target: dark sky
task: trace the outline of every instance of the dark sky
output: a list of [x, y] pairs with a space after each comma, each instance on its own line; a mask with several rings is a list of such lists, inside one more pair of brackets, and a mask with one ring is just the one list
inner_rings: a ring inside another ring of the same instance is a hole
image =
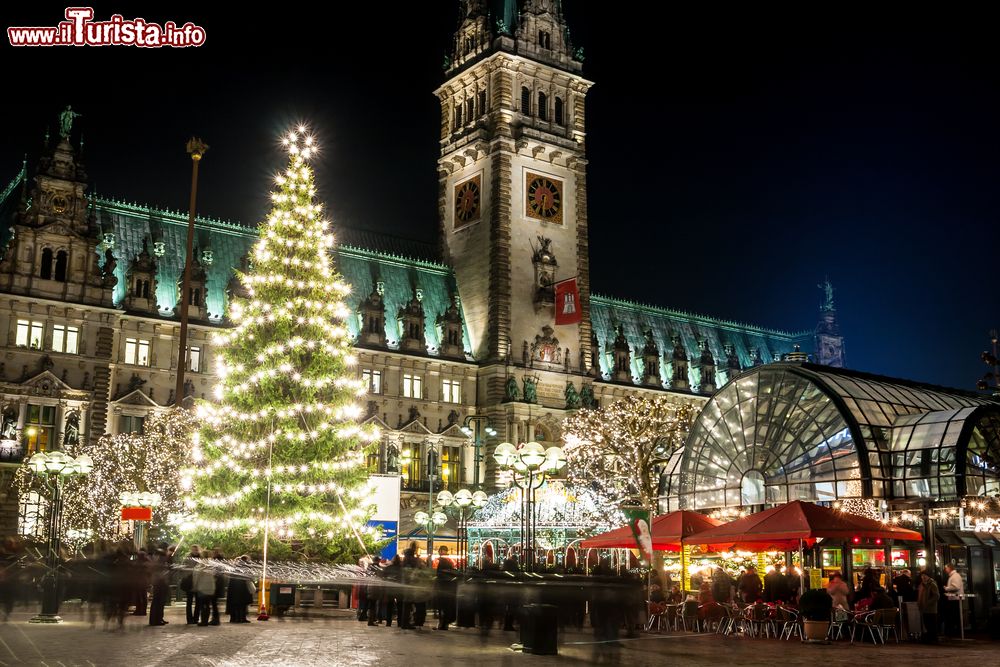
[[[768, 15], [757, 10], [737, 15], [715, 4], [698, 13], [680, 13], [669, 3], [601, 3], [565, 0], [574, 41], [586, 49], [585, 76], [596, 82], [587, 101], [592, 282], [596, 292], [788, 330], [812, 329], [816, 322], [823, 275], [833, 281], [850, 367], [971, 389], [982, 370], [978, 359], [991, 327], [999, 326], [997, 219], [1000, 212], [1000, 70], [994, 28], [986, 16], [883, 17], [843, 7]], [[207, 28], [208, 44], [198, 49], [75, 48], [1, 50], [6, 82], [0, 180], [13, 176], [24, 153], [36, 154], [45, 127], [68, 102], [78, 109], [93, 186], [99, 193], [175, 208], [186, 208], [190, 169], [183, 142], [195, 133], [212, 146], [203, 163], [199, 212], [254, 224], [265, 211], [270, 176], [283, 160], [273, 138], [291, 122], [306, 121], [317, 131], [323, 151], [317, 178], [335, 223], [435, 241], [439, 105], [431, 91], [443, 81], [441, 65], [458, 12], [455, 0], [408, 3], [327, 3], [328, 9], [285, 10], [277, 3], [255, 15], [210, 15], [202, 3], [136, 11], [123, 2], [97, 5], [98, 19], [116, 12], [153, 21], [195, 22]], [[54, 25], [61, 17], [61, 4], [47, 9], [6, 10], [5, 25]]]

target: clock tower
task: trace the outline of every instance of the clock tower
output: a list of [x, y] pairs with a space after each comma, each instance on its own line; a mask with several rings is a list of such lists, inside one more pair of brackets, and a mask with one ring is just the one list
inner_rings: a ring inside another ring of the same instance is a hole
[[[441, 231], [444, 254], [455, 271], [474, 356], [481, 365], [508, 363], [560, 372], [587, 373], [590, 367], [590, 320], [585, 141], [585, 95], [592, 84], [581, 76], [582, 62], [573, 50], [559, 0], [464, 0], [444, 83], [436, 92], [441, 102], [441, 154], [438, 165]], [[582, 319], [579, 323], [555, 327], [552, 283], [575, 277], [578, 281]]]

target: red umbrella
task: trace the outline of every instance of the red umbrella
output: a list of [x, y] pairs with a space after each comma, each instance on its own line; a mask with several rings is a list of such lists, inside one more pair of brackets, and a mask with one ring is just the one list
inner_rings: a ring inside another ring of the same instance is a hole
[[[679, 551], [682, 539], [720, 525], [719, 521], [693, 511], [679, 510], [670, 513], [654, 517], [651, 524], [652, 544], [654, 550], [663, 551]], [[636, 548], [636, 543], [630, 526], [625, 526], [584, 540], [580, 545], [584, 548]]]
[[800, 542], [812, 547], [818, 538], [876, 538], [909, 541], [919, 541], [923, 539], [920, 533], [888, 525], [881, 522], [802, 501], [794, 501], [786, 504], [727, 523], [683, 539], [683, 544], [696, 544], [757, 551], [788, 551], [800, 549]]

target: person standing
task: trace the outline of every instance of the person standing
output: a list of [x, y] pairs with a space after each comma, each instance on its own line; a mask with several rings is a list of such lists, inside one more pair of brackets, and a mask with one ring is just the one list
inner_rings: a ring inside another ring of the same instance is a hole
[[197, 597], [195, 608], [198, 626], [208, 626], [216, 591], [216, 579], [213, 569], [204, 564], [199, 563], [192, 572], [192, 589]]
[[[214, 576], [215, 580], [215, 589], [211, 601], [211, 607], [212, 617], [209, 625], [217, 626], [220, 624], [219, 600], [225, 596], [228, 586], [228, 578], [224, 573], [223, 569], [220, 567], [216, 569]], [[215, 560], [225, 560], [221, 550], [216, 549], [213, 556]]]
[[921, 582], [918, 593], [918, 606], [921, 613], [924, 630], [921, 640], [922, 643], [937, 644], [939, 590], [937, 584], [929, 571], [925, 570], [921, 572]]
[[173, 552], [166, 543], [160, 543], [152, 556], [150, 565], [151, 571], [152, 597], [149, 610], [149, 626], [160, 626], [168, 624], [164, 619], [164, 611], [169, 593], [169, 588], [167, 580]]
[[727, 603], [731, 600], [732, 594], [732, 578], [720, 567], [716, 567], [712, 575], [711, 592], [715, 601], [719, 603]]
[[788, 602], [790, 598], [790, 592], [788, 586], [787, 579], [782, 571], [782, 567], [780, 564], [775, 566], [771, 572], [765, 575], [763, 591], [765, 602]]
[[946, 564], [944, 570], [947, 578], [944, 589], [946, 599], [945, 614], [945, 621], [946, 633], [951, 636], [959, 636], [963, 629], [959, 627], [962, 623], [960, 606], [964, 599], [964, 582], [960, 574], [952, 564]]
[[827, 591], [833, 601], [833, 609], [849, 610], [848, 601], [848, 597], [849, 589], [841, 574], [838, 572], [832, 574], [829, 578], [827, 586]]
[[447, 546], [440, 546], [436, 578], [437, 606], [440, 618], [437, 629], [444, 631], [448, 630], [448, 626], [455, 620], [456, 612], [457, 573], [454, 562], [449, 558], [449, 550]]
[[180, 589], [186, 593], [186, 621], [188, 625], [198, 623], [199, 616], [198, 597], [197, 592], [193, 584], [193, 578], [195, 570], [199, 565], [199, 560], [201, 556], [200, 546], [192, 544], [188, 557], [184, 560], [185, 572], [179, 583]]
[[913, 583], [910, 576], [910, 571], [907, 569], [903, 569], [899, 573], [892, 581], [892, 585], [900, 601], [900, 607], [902, 602], [914, 602], [916, 597]]
[[[229, 623], [250, 623], [248, 616], [248, 605], [252, 602], [253, 596], [256, 590], [252, 580], [234, 575], [229, 577], [226, 595], [226, 612], [229, 616]], [[247, 564], [250, 559], [246, 556], [241, 556], [240, 561]]]
[[742, 598], [745, 603], [751, 604], [756, 602], [761, 598], [763, 587], [761, 580], [753, 566], [746, 567], [745, 574], [741, 577], [738, 588]]

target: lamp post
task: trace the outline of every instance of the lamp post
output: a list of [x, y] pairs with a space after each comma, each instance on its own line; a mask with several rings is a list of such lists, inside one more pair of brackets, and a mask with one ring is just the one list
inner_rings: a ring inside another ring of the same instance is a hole
[[161, 504], [162, 498], [159, 493], [143, 492], [122, 492], [119, 497], [122, 504], [122, 520], [133, 520], [133, 541], [137, 552], [141, 550], [145, 540], [146, 526], [151, 521], [153, 509]]
[[59, 559], [62, 500], [62, 486], [66, 480], [76, 476], [85, 476], [93, 470], [93, 460], [86, 453], [74, 458], [61, 451], [56, 451], [49, 454], [38, 452], [28, 460], [27, 465], [30, 471], [39, 476], [52, 493], [52, 499], [48, 520], [48, 534], [46, 568], [42, 583], [42, 603], [40, 613], [28, 620], [34, 623], [59, 623], [63, 621], [58, 614], [60, 604], [59, 585]]
[[521, 550], [523, 563], [522, 567], [529, 570], [535, 565], [535, 519], [534, 514], [535, 490], [543, 485], [546, 478], [565, 466], [566, 460], [561, 448], [555, 446], [545, 449], [537, 442], [522, 443], [519, 447], [507, 442], [499, 444], [494, 452], [494, 458], [502, 470], [509, 470], [513, 472], [515, 484], [522, 490]]
[[468, 437], [473, 438], [474, 444], [474, 479], [473, 484], [477, 490], [480, 486], [481, 464], [483, 460], [482, 454], [483, 434], [493, 437], [497, 435], [496, 431], [493, 427], [493, 423], [490, 417], [483, 415], [470, 415], [464, 420], [464, 424], [461, 430]]
[[431, 508], [432, 512], [419, 511], [415, 513], [414, 518], [418, 525], [423, 527], [427, 533], [428, 565], [432, 564], [433, 535], [436, 529], [447, 523], [447, 516], [442, 512]]
[[474, 492], [463, 488], [453, 494], [447, 490], [441, 491], [437, 497], [437, 503], [443, 507], [454, 506], [458, 508], [459, 516], [457, 542], [458, 557], [462, 559], [461, 571], [466, 571], [468, 563], [468, 547], [467, 528], [468, 512], [470, 507], [479, 508], [487, 502], [488, 498], [487, 494], [480, 490]]

